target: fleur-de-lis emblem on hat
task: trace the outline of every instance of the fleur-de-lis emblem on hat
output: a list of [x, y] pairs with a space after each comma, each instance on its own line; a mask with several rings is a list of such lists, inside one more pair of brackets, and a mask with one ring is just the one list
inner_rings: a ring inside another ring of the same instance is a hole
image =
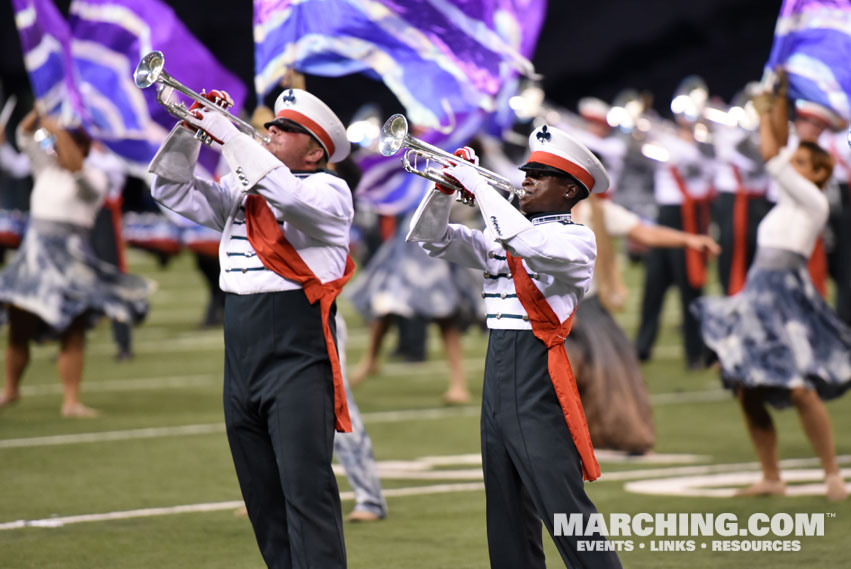
[[550, 141], [551, 137], [551, 133], [547, 130], [547, 125], [543, 125], [535, 137], [542, 143]]
[[294, 94], [292, 89], [287, 90], [282, 97], [282, 103], [289, 105], [295, 104], [296, 98]]

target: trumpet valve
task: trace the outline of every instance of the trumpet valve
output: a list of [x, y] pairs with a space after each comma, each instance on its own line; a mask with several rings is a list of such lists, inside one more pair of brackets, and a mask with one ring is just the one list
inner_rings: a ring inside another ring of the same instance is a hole
[[199, 128], [195, 133], [194, 137], [199, 140], [204, 144], [210, 146], [213, 141], [212, 137], [207, 133]]

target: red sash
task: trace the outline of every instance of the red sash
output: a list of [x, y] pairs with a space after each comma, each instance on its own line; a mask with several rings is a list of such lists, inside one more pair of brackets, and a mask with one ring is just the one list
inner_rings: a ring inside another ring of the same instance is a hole
[[285, 237], [273, 213], [262, 196], [250, 194], [245, 201], [246, 225], [248, 239], [264, 266], [285, 278], [297, 282], [303, 286], [305, 294], [311, 305], [319, 300], [324, 335], [333, 375], [335, 415], [335, 429], [340, 432], [351, 432], [352, 428], [347, 406], [346, 397], [335, 340], [331, 331], [329, 319], [331, 306], [345, 284], [351, 277], [355, 266], [353, 260], [348, 255], [344, 275], [338, 279], [323, 284], [315, 275]]
[[119, 196], [116, 198], [108, 198], [104, 201], [104, 205], [109, 211], [112, 221], [117, 258], [117, 265], [121, 273], [127, 273], [127, 265], [125, 251], [125, 245], [123, 237], [123, 228], [122, 206], [123, 198]]
[[745, 284], [747, 271], [747, 245], [749, 196], [744, 186], [740, 170], [735, 166], [731, 166], [737, 183], [737, 189], [734, 203], [733, 216], [733, 247], [728, 288], [728, 295], [735, 295], [743, 289]]
[[[696, 200], [688, 193], [685, 181], [675, 166], [670, 166], [670, 170], [682, 195], [682, 222], [684, 231], [691, 234], [699, 234]], [[691, 288], [702, 288], [706, 282], [706, 259], [705, 254], [690, 248], [686, 248], [685, 254], [687, 277]]]
[[565, 321], [561, 322], [543, 295], [533, 282], [522, 263], [522, 259], [507, 253], [507, 259], [512, 275], [518, 298], [529, 316], [534, 335], [546, 344], [548, 351], [548, 371], [570, 432], [581, 460], [584, 479], [590, 481], [597, 479], [601, 474], [599, 465], [595, 457], [587, 422], [573, 372], [565, 349], [564, 342], [571, 329], [575, 312]]
[[828, 276], [827, 257], [823, 239], [820, 235], [817, 240], [810, 258], [808, 265], [808, 269], [812, 280], [816, 288], [822, 297], [826, 297], [828, 292], [827, 281]]

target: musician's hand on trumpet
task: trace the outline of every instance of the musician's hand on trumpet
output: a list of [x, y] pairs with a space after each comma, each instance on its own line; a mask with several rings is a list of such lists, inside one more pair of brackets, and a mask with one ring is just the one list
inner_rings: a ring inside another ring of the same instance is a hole
[[[223, 145], [240, 131], [225, 115], [217, 112], [212, 112], [204, 105], [196, 100], [189, 109], [189, 115], [181, 122], [184, 126], [196, 132], [196, 137], [206, 144], [216, 143]], [[233, 105], [233, 100], [226, 91], [212, 90], [208, 93], [202, 91], [201, 95], [213, 105], [225, 110]]]
[[[470, 206], [475, 205], [475, 197], [474, 193], [468, 190], [465, 185], [451, 174], [456, 169], [464, 163], [450, 163], [450, 165], [445, 166], [442, 171], [447, 177], [452, 179], [462, 189], [459, 189], [460, 197], [458, 201], [462, 201]], [[456, 150], [453, 155], [477, 166], [479, 165], [479, 159], [474, 150], [469, 145]], [[455, 191], [455, 189], [439, 182], [437, 182], [435, 186], [438, 190], [448, 195], [452, 195]], [[475, 174], [475, 169], [467, 168]]]

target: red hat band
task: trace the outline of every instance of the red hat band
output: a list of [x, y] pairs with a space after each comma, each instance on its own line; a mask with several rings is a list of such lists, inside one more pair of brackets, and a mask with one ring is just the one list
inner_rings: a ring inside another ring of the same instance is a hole
[[300, 112], [290, 109], [284, 109], [277, 113], [276, 117], [288, 119], [297, 123], [310, 130], [315, 135], [324, 146], [328, 156], [334, 155], [335, 147], [331, 138], [325, 130], [319, 124]]
[[831, 120], [823, 115], [805, 110], [797, 109], [796, 114], [800, 117], [815, 121], [827, 128], [831, 127], [833, 123]]
[[536, 162], [559, 169], [571, 175], [583, 184], [589, 192], [593, 191], [594, 183], [594, 177], [585, 169], [577, 164], [557, 155], [542, 151], [533, 151], [529, 157], [528, 162]]

